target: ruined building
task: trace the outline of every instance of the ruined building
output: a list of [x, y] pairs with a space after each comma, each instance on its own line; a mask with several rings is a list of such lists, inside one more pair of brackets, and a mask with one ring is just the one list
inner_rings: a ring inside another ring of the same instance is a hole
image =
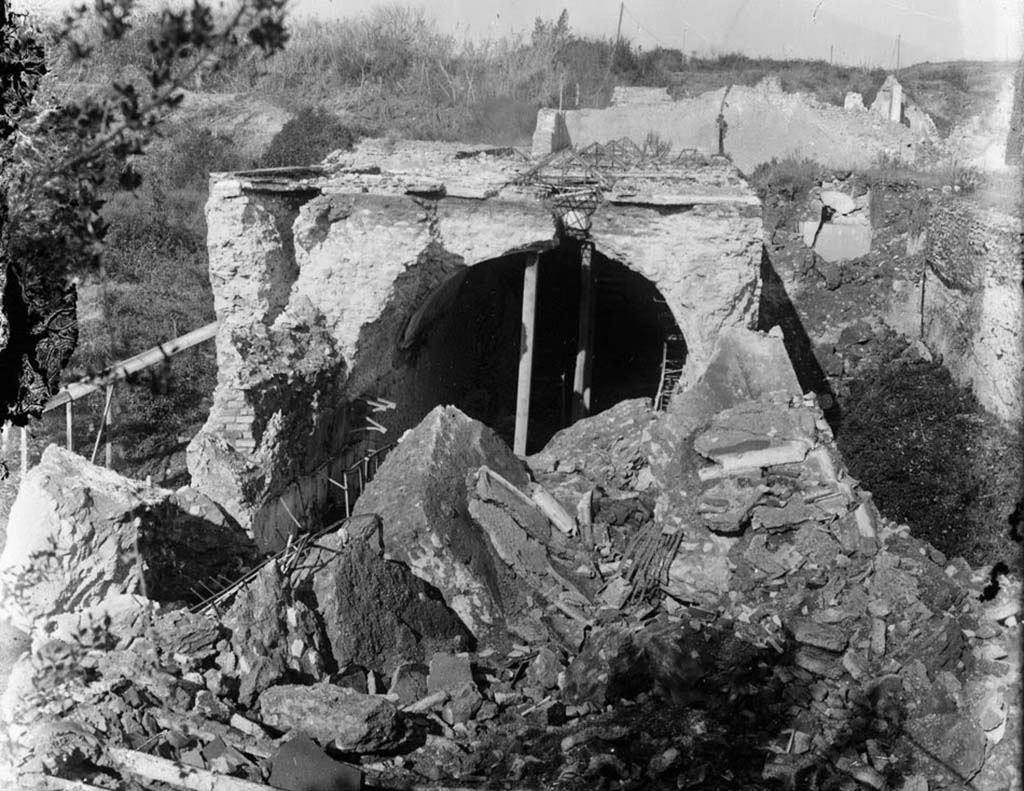
[[683, 369], [674, 387], [694, 381], [708, 364], [713, 344], [724, 328], [749, 326], [755, 317], [762, 232], [759, 201], [730, 162], [693, 153], [660, 158], [623, 144], [529, 162], [512, 150], [477, 150], [431, 144], [370, 142], [317, 168], [214, 176], [208, 206], [210, 270], [220, 328], [217, 340], [219, 380], [209, 421], [190, 446], [189, 464], [194, 484], [222, 504], [268, 548], [287, 540], [280, 526], [313, 520], [344, 496], [336, 485], [349, 447], [393, 443], [437, 404], [453, 404], [511, 439], [515, 421], [524, 271], [537, 262], [536, 333], [527, 451], [538, 450], [554, 432], [572, 420], [582, 256], [590, 257], [594, 306], [590, 411], [599, 411], [627, 398], [656, 396], [665, 367]]

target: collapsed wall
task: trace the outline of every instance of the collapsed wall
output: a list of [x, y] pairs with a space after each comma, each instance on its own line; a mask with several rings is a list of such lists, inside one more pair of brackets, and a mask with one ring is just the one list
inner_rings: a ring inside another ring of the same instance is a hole
[[[409, 143], [383, 146], [370, 141], [322, 168], [214, 175], [207, 209], [210, 275], [220, 327], [217, 338], [218, 383], [208, 423], [188, 447], [193, 484], [219, 502], [266, 547], [281, 545], [299, 524], [314, 522], [341, 496], [336, 487], [352, 444], [370, 437], [385, 445], [451, 396], [449, 383], [461, 373], [450, 369], [476, 340], [468, 330], [439, 347], [439, 334], [422, 331], [466, 301], [465, 278], [481, 264], [504, 261], [519, 268], [530, 255], [550, 256], [540, 270], [564, 267], [578, 239], [569, 238], [558, 206], [538, 199], [538, 185], [521, 179], [534, 166], [512, 150], [461, 150], [455, 146]], [[655, 175], [620, 173], [593, 188], [600, 202], [584, 235], [596, 256], [647, 280], [685, 340], [686, 362], [680, 386], [701, 375], [721, 329], [749, 325], [755, 318], [761, 233], [760, 203], [730, 164], [722, 160], [663, 169]], [[520, 290], [512, 300], [500, 300], [475, 316], [480, 326], [508, 324], [513, 332], [499, 337], [503, 345], [518, 349]], [[481, 369], [473, 374], [491, 389], [506, 379]], [[519, 288], [515, 275], [494, 280], [491, 291]], [[519, 355], [505, 353], [507, 371]]]
[[891, 123], [872, 113], [849, 111], [820, 102], [810, 95], [783, 92], [777, 80], [766, 79], [754, 87], [734, 85], [689, 98], [668, 102], [619, 103], [604, 109], [540, 110], [532, 148], [535, 157], [569, 144], [581, 149], [588, 144], [626, 137], [641, 143], [651, 133], [674, 148], [691, 148], [706, 152], [717, 152], [719, 135], [718, 118], [720, 112], [725, 123], [724, 150], [744, 173], [750, 173], [757, 164], [786, 156], [808, 157], [829, 168], [861, 169], [874, 166], [882, 155], [911, 165], [915, 160], [916, 145], [925, 135], [900, 123]]
[[926, 263], [921, 301], [921, 326], [923, 338], [932, 350], [941, 354], [943, 362], [958, 382], [971, 387], [982, 406], [1005, 420], [1021, 422], [1024, 385], [1024, 270], [1021, 242], [1021, 218], [1009, 210], [949, 195], [931, 208], [926, 230]]

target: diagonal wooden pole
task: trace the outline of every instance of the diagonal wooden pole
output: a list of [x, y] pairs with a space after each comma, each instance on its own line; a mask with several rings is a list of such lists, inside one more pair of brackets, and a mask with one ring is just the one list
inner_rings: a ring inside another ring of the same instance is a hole
[[513, 450], [516, 455], [522, 456], [526, 455], [530, 400], [532, 384], [532, 372], [535, 341], [536, 307], [539, 254], [533, 253], [527, 262], [523, 277], [522, 317], [515, 425]]

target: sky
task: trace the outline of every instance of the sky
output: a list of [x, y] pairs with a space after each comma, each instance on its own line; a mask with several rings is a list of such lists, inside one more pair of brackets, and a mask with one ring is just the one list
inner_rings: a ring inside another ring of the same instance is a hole
[[[485, 38], [528, 32], [537, 16], [553, 21], [564, 7], [568, 11], [571, 30], [578, 33], [614, 37], [622, 7], [622, 34], [645, 49], [663, 46], [706, 54], [738, 51], [758, 56], [832, 59], [843, 64], [895, 67], [898, 47], [901, 66], [921, 61], [1016, 59], [1021, 56], [1024, 4], [1019, 0], [631, 0], [620, 5], [619, 0], [446, 0], [418, 4], [436, 19], [440, 28], [461, 38]], [[380, 0], [292, 0], [295, 15], [328, 18], [350, 17], [370, 11]]]
[[[553, 22], [564, 7], [568, 12], [572, 32], [614, 38], [621, 14], [621, 34], [645, 50], [661, 46], [704, 55], [740, 52], [754, 56], [816, 58], [858, 66], [879, 66], [890, 69], [924, 61], [1020, 59], [1024, 45], [1024, 2], [1017, 0], [628, 0], [432, 0], [290, 0], [292, 17], [345, 18], [369, 13], [380, 3], [422, 7], [437, 22], [439, 29], [460, 39], [496, 38], [529, 33], [537, 16]], [[14, 7], [45, 11], [68, 6], [68, 0], [14, 0]], [[160, 0], [144, 0], [148, 5]]]

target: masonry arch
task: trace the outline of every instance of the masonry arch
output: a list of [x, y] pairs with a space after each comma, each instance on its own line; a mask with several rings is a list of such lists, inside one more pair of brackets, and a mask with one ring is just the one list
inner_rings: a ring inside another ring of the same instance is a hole
[[[368, 389], [401, 402], [394, 428], [399, 431], [415, 424], [437, 404], [451, 404], [491, 427], [512, 446], [514, 436], [521, 342], [524, 271], [534, 255], [538, 255], [535, 335], [527, 453], [539, 451], [555, 432], [573, 422], [573, 379], [579, 342], [581, 243], [565, 239], [560, 245], [538, 252], [515, 252], [459, 268], [409, 308], [395, 335], [391, 370], [374, 381]], [[686, 360], [686, 342], [667, 301], [652, 281], [597, 249], [591, 257], [594, 287], [590, 414], [596, 414], [626, 399], [657, 396], [665, 360], [669, 369], [680, 369]], [[375, 363], [364, 359], [356, 367]]]

